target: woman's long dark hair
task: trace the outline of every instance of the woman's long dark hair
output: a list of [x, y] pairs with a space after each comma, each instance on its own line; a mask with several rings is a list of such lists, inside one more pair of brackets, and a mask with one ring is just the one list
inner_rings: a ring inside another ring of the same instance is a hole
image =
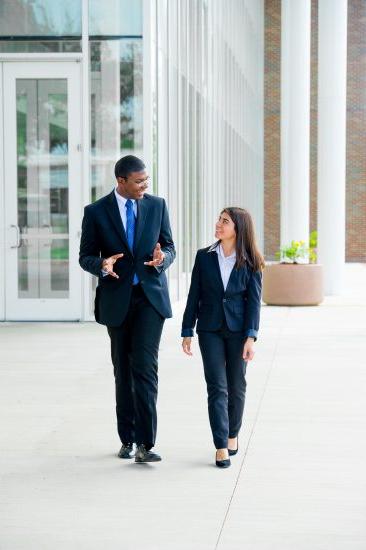
[[265, 266], [265, 261], [257, 246], [253, 221], [249, 212], [243, 208], [235, 207], [227, 207], [222, 210], [221, 214], [225, 212], [229, 215], [234, 224], [236, 235], [236, 262], [235, 267], [238, 269], [244, 266], [246, 261], [254, 271], [261, 271]]

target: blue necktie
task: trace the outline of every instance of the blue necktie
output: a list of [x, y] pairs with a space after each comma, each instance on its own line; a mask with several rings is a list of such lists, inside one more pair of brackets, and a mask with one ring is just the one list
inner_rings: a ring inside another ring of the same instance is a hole
[[[133, 251], [134, 240], [135, 230], [135, 218], [133, 210], [133, 203], [131, 199], [126, 200], [126, 207], [127, 219], [126, 228], [127, 242], [132, 253]], [[135, 272], [133, 279], [133, 285], [137, 284], [139, 281], [137, 274]]]

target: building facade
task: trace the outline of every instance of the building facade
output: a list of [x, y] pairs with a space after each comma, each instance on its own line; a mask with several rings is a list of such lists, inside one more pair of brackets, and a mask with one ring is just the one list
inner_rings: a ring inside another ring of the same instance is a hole
[[[291, 89], [284, 87], [286, 58], [281, 56], [281, 39], [284, 35], [284, 15], [296, 22], [296, 13], [290, 13], [288, 0], [103, 0], [65, 0], [61, 4], [50, 0], [1, 0], [0, 7], [0, 244], [2, 252], [0, 275], [0, 320], [92, 320], [95, 280], [78, 267], [78, 252], [83, 206], [110, 192], [115, 184], [113, 169], [116, 159], [131, 153], [144, 158], [151, 177], [151, 192], [167, 199], [178, 257], [168, 272], [172, 301], [185, 298], [196, 250], [213, 242], [215, 221], [223, 206], [238, 205], [246, 208], [253, 214], [259, 246], [270, 260], [281, 243], [281, 223], [284, 228], [291, 208], [284, 207], [281, 189], [291, 191], [291, 185], [281, 180], [281, 138], [287, 96], [291, 99]], [[360, 235], [366, 219], [365, 198], [364, 151], [357, 140], [365, 140], [365, 126], [356, 122], [364, 117], [366, 101], [360, 90], [364, 68], [359, 53], [363, 43], [361, 27], [366, 24], [360, 0], [349, 0], [349, 23], [347, 125], [347, 261], [364, 261], [365, 247]], [[296, 0], [308, 13], [308, 23], [298, 18], [306, 42], [311, 36], [311, 79], [309, 141], [309, 192], [309, 229], [317, 228], [317, 110], [317, 0]], [[306, 124], [302, 142], [307, 144]]]
[[[366, 262], [366, 89], [365, 85], [366, 73], [366, 58], [364, 54], [366, 45], [366, 2], [362, 0], [348, 0], [347, 5], [347, 45], [346, 124], [345, 233], [345, 261], [350, 262]], [[282, 0], [265, 0], [265, 69], [264, 132], [265, 160], [264, 251], [267, 259], [273, 259], [280, 243], [281, 211], [281, 162], [281, 24]], [[311, 0], [310, 99], [310, 144], [309, 148], [310, 200], [309, 209], [310, 231], [318, 230], [318, 60], [319, 24], [318, 13], [322, 0]]]
[[93, 318], [93, 297], [95, 280], [78, 267], [78, 250], [83, 207], [112, 190], [115, 184], [113, 169], [115, 161], [123, 155], [132, 153], [143, 158], [152, 177], [151, 192], [165, 197], [169, 205], [172, 227], [177, 248], [177, 260], [168, 273], [173, 301], [184, 298], [196, 249], [213, 241], [215, 220], [221, 208], [229, 204], [245, 204], [252, 210], [262, 241], [263, 141], [263, 3], [235, 1], [226, 6], [221, 1], [141, 0], [66, 0], [62, 3], [45, 0], [4, 0], [0, 3], [1, 127], [1, 205], [2, 219], [0, 234], [2, 252], [0, 318], [6, 320], [88, 320]]

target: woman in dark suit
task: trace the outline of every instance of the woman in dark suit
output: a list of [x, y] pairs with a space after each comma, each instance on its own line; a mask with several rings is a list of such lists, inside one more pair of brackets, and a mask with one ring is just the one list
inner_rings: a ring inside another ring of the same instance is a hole
[[248, 211], [237, 207], [223, 209], [216, 224], [215, 236], [218, 240], [212, 246], [198, 250], [193, 268], [189, 293], [182, 323], [183, 351], [188, 355], [192, 355], [191, 340], [197, 319], [197, 332], [207, 386], [209, 418], [216, 452], [216, 465], [221, 468], [230, 466], [230, 456], [235, 455], [238, 449], [238, 434], [241, 426], [245, 400], [246, 384], [245, 378], [247, 362], [254, 358], [254, 343], [257, 339], [260, 316], [262, 281], [263, 257], [257, 248], [253, 221]]

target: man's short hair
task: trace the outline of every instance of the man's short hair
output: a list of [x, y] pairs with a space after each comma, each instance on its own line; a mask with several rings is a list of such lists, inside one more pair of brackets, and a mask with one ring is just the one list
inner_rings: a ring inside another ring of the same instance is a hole
[[123, 157], [116, 162], [114, 172], [116, 177], [123, 177], [127, 178], [131, 172], [139, 172], [145, 170], [145, 165], [142, 160], [137, 157], [133, 155], [128, 155]]

